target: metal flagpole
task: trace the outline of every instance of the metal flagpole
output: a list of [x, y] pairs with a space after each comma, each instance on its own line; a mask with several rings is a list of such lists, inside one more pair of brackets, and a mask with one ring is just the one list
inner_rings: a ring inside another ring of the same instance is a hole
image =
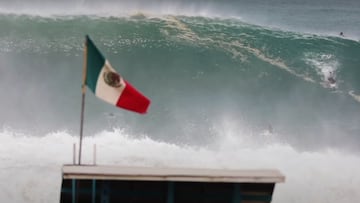
[[84, 114], [85, 100], [86, 86], [87, 60], [87, 38], [85, 41], [84, 50], [83, 65], [83, 69], [82, 86], [82, 96], [81, 111], [80, 128], [80, 136], [79, 147], [79, 151], [78, 164], [81, 165], [81, 158], [82, 146], [83, 128]]

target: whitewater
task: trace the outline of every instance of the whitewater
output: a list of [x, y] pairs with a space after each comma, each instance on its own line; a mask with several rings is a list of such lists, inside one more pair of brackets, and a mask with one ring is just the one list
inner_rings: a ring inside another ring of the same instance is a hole
[[[73, 144], [78, 151], [81, 95], [81, 78], [84, 36], [88, 34], [117, 71], [153, 101], [147, 114], [143, 116], [113, 107], [95, 97], [89, 90], [86, 95], [83, 155], [82, 163], [92, 164], [94, 144], [97, 152], [96, 164], [111, 165], [232, 169], [278, 169], [286, 176], [286, 181], [276, 185], [272, 203], [319, 203], [336, 202], [351, 203], [360, 201], [360, 150], [360, 115], [360, 58], [360, 5], [355, 1], [298, 1], [286, 2], [274, 0], [265, 3], [260, 1], [228, 1], [221, 3], [214, 1], [125, 1], [121, 2], [109, 1], [100, 2], [82, 0], [74, 1], [25, 1], [17, 0], [0, 2], [0, 91], [3, 95], [0, 102], [0, 202], [18, 203], [59, 202], [61, 182], [61, 165], [73, 163]], [[330, 86], [328, 79], [335, 76], [336, 86]], [[338, 36], [341, 30], [345, 36]]]
[[[229, 135], [208, 147], [194, 147], [183, 145], [179, 145], [153, 140], [148, 137], [134, 138], [119, 129], [112, 131], [105, 131], [91, 138], [84, 139], [83, 164], [93, 164], [93, 145], [96, 144], [97, 156], [97, 164], [111, 164], [131, 166], [178, 167], [209, 168], [236, 169], [277, 168], [286, 176], [286, 182], [277, 184], [274, 193], [273, 202], [330, 202], [334, 201], [347, 202], [354, 202], [360, 198], [358, 191], [360, 177], [357, 172], [360, 168], [360, 161], [358, 156], [332, 149], [306, 152], [298, 151], [289, 145], [280, 143], [264, 143], [260, 144], [250, 140], [244, 141], [238, 135], [234, 136]], [[72, 153], [73, 143], [78, 143], [78, 138], [65, 132], [54, 132], [40, 138], [24, 134], [17, 134], [4, 130], [1, 134], [1, 143], [7, 143], [1, 147], [1, 200], [7, 202], [59, 202], [61, 183], [61, 164], [71, 164], [73, 159]]]

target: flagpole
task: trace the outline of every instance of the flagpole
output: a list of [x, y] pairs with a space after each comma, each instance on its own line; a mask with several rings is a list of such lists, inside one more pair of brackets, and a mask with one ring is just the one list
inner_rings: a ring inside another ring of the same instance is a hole
[[87, 64], [87, 38], [85, 41], [84, 49], [83, 66], [82, 85], [82, 97], [81, 110], [80, 129], [80, 135], [79, 146], [79, 150], [78, 165], [81, 165], [81, 158], [82, 146], [83, 130], [84, 114], [85, 100], [86, 86], [86, 82]]

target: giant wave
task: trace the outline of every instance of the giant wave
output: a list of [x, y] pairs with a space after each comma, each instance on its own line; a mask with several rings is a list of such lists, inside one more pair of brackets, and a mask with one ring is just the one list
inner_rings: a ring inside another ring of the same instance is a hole
[[[114, 67], [130, 82], [153, 100], [148, 115], [143, 116], [113, 108], [87, 92], [85, 111], [85, 149], [89, 150], [94, 142], [98, 145], [99, 164], [123, 164], [223, 168], [239, 168], [276, 167], [282, 170], [289, 180], [277, 189], [274, 202], [290, 202], [297, 196], [308, 195], [297, 202], [327, 202], [328, 198], [343, 202], [354, 202], [359, 198], [355, 191], [360, 179], [351, 171], [358, 171], [359, 120], [359, 106], [360, 84], [357, 78], [360, 46], [359, 42], [341, 37], [297, 32], [256, 25], [234, 18], [199, 17], [178, 15], [150, 15], [139, 13], [129, 16], [99, 16], [77, 15], [48, 17], [32, 15], [0, 14], [0, 73], [0, 92], [4, 92], [1, 103], [0, 123], [4, 126], [0, 134], [1, 144], [2, 177], [7, 180], [17, 174], [24, 174], [9, 185], [0, 185], [3, 197], [9, 202], [53, 202], [60, 187], [53, 182], [60, 182], [60, 164], [71, 162], [71, 146], [77, 139], [80, 113], [82, 57], [84, 36], [88, 33]], [[327, 81], [329, 72], [334, 72], [337, 83], [337, 89], [329, 88]], [[38, 173], [47, 174], [49, 178], [40, 183], [32, 178]], [[90, 152], [85, 151], [85, 162], [91, 163]], [[312, 191], [307, 184], [315, 179]], [[42, 196], [46, 187], [48, 196]]]

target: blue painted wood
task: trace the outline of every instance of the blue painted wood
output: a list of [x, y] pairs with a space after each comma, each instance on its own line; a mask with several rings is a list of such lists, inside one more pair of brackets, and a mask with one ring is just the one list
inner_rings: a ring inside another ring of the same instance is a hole
[[92, 203], [95, 203], [96, 199], [96, 181], [94, 178], [92, 181]]
[[72, 203], [76, 203], [76, 179], [72, 179]]
[[174, 191], [175, 183], [173, 182], [168, 182], [167, 187], [167, 203], [174, 203]]
[[242, 198], [241, 195], [241, 187], [239, 183], [234, 183], [233, 186], [234, 186], [233, 190], [233, 194], [232, 203], [241, 203]]
[[109, 196], [110, 192], [109, 189], [110, 191], [109, 183], [107, 181], [103, 181], [102, 183], [101, 198], [101, 203], [108, 203], [110, 202], [110, 198]]
[[270, 203], [272, 199], [272, 196], [270, 195], [243, 195], [243, 199], [246, 200], [250, 201], [254, 201], [269, 202]]

